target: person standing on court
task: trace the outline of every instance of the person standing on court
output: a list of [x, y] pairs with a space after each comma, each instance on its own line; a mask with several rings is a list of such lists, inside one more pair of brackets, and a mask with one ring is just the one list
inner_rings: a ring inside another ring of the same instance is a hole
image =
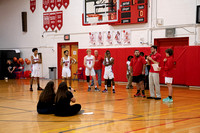
[[33, 86], [33, 79], [36, 78], [37, 80], [37, 82], [38, 88], [36, 89], [40, 90], [44, 90], [40, 87], [39, 80], [40, 75], [41, 77], [40, 68], [40, 64], [42, 63], [42, 59], [41, 58], [38, 54], [38, 49], [37, 48], [33, 48], [32, 50], [33, 54], [31, 57], [32, 67], [31, 77], [30, 84], [30, 91], [33, 91], [32, 84]]
[[[96, 75], [97, 73], [98, 79], [98, 85], [101, 86], [101, 81], [102, 69], [102, 65], [104, 60], [103, 57], [98, 54], [98, 50], [96, 50], [94, 51], [95, 59], [95, 63], [94, 68]], [[92, 81], [91, 86], [95, 85], [94, 84], [94, 81], [92, 77]]]
[[133, 88], [132, 83], [132, 78], [130, 70], [130, 64], [133, 57], [134, 56], [129, 55], [131, 56], [128, 56], [126, 64], [127, 68], [127, 72], [126, 76], [128, 81], [126, 88], [127, 89], [132, 89]]
[[96, 91], [101, 91], [97, 88], [97, 84], [95, 72], [94, 70], [95, 58], [92, 54], [91, 56], [91, 50], [89, 49], [86, 50], [87, 54], [84, 58], [84, 65], [86, 69], [85, 70], [85, 74], [87, 79], [88, 87], [88, 92], [91, 91], [90, 81], [90, 77], [91, 75], [94, 80], [95, 90]]
[[63, 65], [62, 72], [62, 77], [63, 77], [65, 82], [67, 83], [67, 78], [69, 81], [69, 88], [71, 91], [71, 71], [70, 67], [73, 63], [74, 64], [78, 62], [73, 58], [69, 56], [69, 52], [70, 51], [66, 50], [64, 52], [64, 57], [61, 58], [61, 63], [60, 63], [62, 67]]
[[[130, 65], [131, 76], [133, 76], [132, 78], [132, 82], [135, 82], [137, 87], [137, 93], [133, 96], [136, 97], [141, 97], [139, 96], [145, 97], [144, 87], [144, 83], [145, 73], [146, 62], [144, 58], [144, 57], [141, 56], [139, 50], [135, 50], [135, 53], [134, 51], [135, 58], [132, 59]], [[140, 93], [140, 89], [142, 90], [142, 94]]]
[[[150, 66], [149, 79], [149, 83], [150, 97], [147, 97], [147, 99], [153, 99], [160, 100], [161, 98], [160, 90], [160, 86], [159, 71], [155, 71], [153, 68], [152, 64], [157, 64], [159, 65], [161, 61], [161, 56], [157, 51], [157, 46], [151, 46], [151, 55], [146, 58], [148, 59]], [[155, 98], [154, 88], [156, 91], [156, 96]]]

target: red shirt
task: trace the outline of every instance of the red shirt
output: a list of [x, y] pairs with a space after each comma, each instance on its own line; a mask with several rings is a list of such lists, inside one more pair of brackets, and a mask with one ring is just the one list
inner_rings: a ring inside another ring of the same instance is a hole
[[143, 66], [144, 65], [146, 64], [145, 58], [140, 56], [138, 57], [136, 57], [131, 60], [130, 66], [132, 67], [133, 71], [133, 76], [138, 76], [142, 74]]
[[165, 62], [164, 63], [164, 68], [163, 66], [164, 72], [164, 76], [167, 77], [171, 77], [172, 79], [173, 75], [174, 64], [174, 60], [173, 57], [169, 56], [171, 57], [167, 57], [167, 61]]
[[102, 64], [104, 59], [100, 56], [95, 56], [95, 62], [94, 69], [97, 70], [102, 69]]
[[[159, 63], [161, 62], [161, 55], [158, 53], [154, 54], [153, 53], [150, 57], [155, 61]], [[152, 64], [154, 64], [151, 60], [150, 62], [150, 66], [151, 64], [150, 71], [150, 72], [155, 73], [159, 73], [159, 71], [154, 71], [153, 66], [152, 68]]]

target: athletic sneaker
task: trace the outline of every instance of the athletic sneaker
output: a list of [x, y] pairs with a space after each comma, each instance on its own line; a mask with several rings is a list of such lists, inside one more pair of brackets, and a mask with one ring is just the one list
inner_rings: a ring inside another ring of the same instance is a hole
[[96, 89], [94, 90], [99, 92], [101, 90], [97, 88], [94, 88]]
[[136, 93], [134, 96], [135, 97], [140, 97], [142, 95], [140, 93]]
[[144, 98], [146, 97], [145, 94], [140, 95]]
[[30, 88], [30, 91], [33, 91], [33, 88]]
[[168, 97], [164, 99], [163, 98], [163, 102], [173, 102], [173, 99], [171, 99]]
[[108, 91], [109, 90], [105, 89], [102, 91], [103, 93], [108, 92]]
[[91, 90], [91, 87], [88, 87], [88, 92], [92, 91]]
[[43, 90], [40, 86], [37, 90]]
[[113, 89], [113, 93], [115, 93], [115, 89]]

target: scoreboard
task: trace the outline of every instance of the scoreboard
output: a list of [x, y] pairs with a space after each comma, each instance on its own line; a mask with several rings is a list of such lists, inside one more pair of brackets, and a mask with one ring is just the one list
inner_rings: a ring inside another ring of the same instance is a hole
[[119, 19], [117, 23], [113, 23], [110, 25], [115, 25], [128, 24], [145, 23], [147, 23], [148, 13], [148, 0], [120, 0], [120, 2], [119, 7], [120, 5], [119, 11], [118, 18], [119, 16], [118, 20]]

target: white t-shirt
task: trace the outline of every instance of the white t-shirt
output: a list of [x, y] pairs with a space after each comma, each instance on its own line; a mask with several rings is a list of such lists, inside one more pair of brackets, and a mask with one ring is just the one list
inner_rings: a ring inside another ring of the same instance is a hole
[[128, 65], [128, 69], [127, 74], [129, 74], [130, 68], [130, 61], [127, 61], [126, 64]]
[[[35, 63], [37, 64], [32, 64], [33, 71], [34, 70], [38, 70], [40, 66], [39, 67], [39, 63]], [[35, 62], [39, 61], [39, 57], [37, 53], [37, 56], [34, 56], [33, 54], [33, 61]]]
[[69, 55], [67, 59], [66, 60], [63, 56], [63, 64], [64, 62], [63, 67], [65, 68], [69, 68], [70, 66], [70, 57]]
[[[112, 65], [108, 65], [110, 66], [105, 66], [105, 71], [112, 71]], [[104, 65], [108, 64], [109, 62], [108, 58], [106, 58], [106, 62], [104, 62]], [[113, 58], [111, 56], [110, 61], [110, 63]]]

